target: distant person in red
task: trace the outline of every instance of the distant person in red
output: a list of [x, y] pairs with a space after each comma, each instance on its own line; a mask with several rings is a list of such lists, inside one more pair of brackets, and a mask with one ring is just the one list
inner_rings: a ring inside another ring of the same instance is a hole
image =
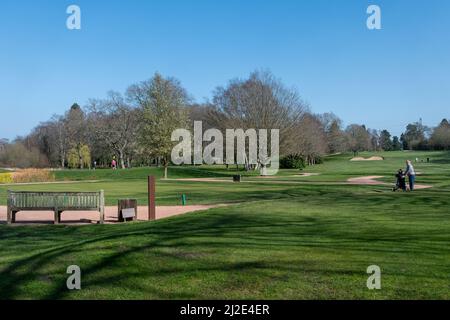
[[116, 170], [117, 168], [117, 163], [115, 159], [113, 159], [111, 165], [113, 170]]

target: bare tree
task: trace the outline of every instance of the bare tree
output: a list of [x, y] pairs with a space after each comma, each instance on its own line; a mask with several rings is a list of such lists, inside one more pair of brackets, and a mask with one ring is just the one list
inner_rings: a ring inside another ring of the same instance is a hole
[[4, 138], [3, 138], [1, 139], [0, 140], [0, 152], [4, 151], [9, 142], [9, 140]]
[[126, 103], [123, 97], [119, 93], [113, 92], [109, 92], [107, 100], [91, 100], [87, 108], [90, 112], [88, 118], [88, 127], [93, 135], [92, 140], [98, 139], [105, 144], [119, 156], [119, 162], [122, 169], [124, 169], [130, 164], [127, 160], [127, 152], [135, 141], [138, 130], [138, 111], [134, 108]]
[[349, 147], [356, 157], [358, 152], [368, 150], [369, 148], [370, 136], [365, 126], [354, 124], [352, 124], [347, 127], [346, 131], [348, 138]]
[[297, 125], [297, 129], [295, 134], [296, 138], [296, 145], [293, 154], [300, 155], [308, 165], [315, 165], [318, 158], [326, 154], [328, 149], [326, 131], [319, 117], [309, 113], [307, 113]]
[[67, 155], [68, 149], [67, 151], [68, 139], [68, 133], [66, 129], [66, 122], [64, 118], [62, 117], [54, 117], [53, 126], [54, 131], [55, 133], [55, 137], [56, 143], [58, 147], [59, 161], [60, 159], [61, 168], [65, 168], [65, 163]]
[[68, 134], [65, 129], [66, 125], [64, 117], [54, 115], [49, 121], [41, 123], [36, 127], [32, 131], [28, 136], [27, 139], [31, 139], [33, 146], [37, 148], [42, 154], [46, 155], [51, 165], [56, 166], [60, 165], [63, 169], [65, 167], [65, 163], [67, 150]]
[[333, 113], [326, 113], [318, 116], [318, 117], [322, 123], [324, 129], [326, 133], [327, 139], [328, 148], [328, 152], [332, 154], [346, 151], [348, 147], [347, 144], [346, 134], [342, 129], [342, 120]]
[[439, 126], [434, 129], [430, 139], [430, 144], [434, 149], [439, 150], [449, 150], [450, 148], [450, 124], [448, 120], [447, 119], [443, 119], [439, 125]]
[[295, 148], [296, 140], [295, 132], [298, 124], [309, 107], [302, 100], [296, 90], [287, 88], [269, 72], [253, 72], [248, 79], [242, 80], [237, 79], [230, 82], [227, 87], [220, 87], [216, 89], [213, 101], [213, 107], [209, 109], [207, 117], [209, 125], [222, 130], [223, 131], [228, 128], [241, 129], [280, 129], [280, 153], [289, 154]]
[[18, 137], [11, 143], [5, 144], [0, 151], [0, 165], [3, 166], [18, 168], [27, 168], [31, 167], [38, 168], [48, 167], [49, 163], [47, 158], [44, 154], [40, 152], [38, 148], [34, 146], [31, 140], [26, 137]]

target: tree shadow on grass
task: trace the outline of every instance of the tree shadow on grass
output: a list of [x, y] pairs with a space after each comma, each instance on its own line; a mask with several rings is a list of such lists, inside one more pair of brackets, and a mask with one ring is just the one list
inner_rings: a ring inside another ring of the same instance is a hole
[[[48, 227], [2, 228], [0, 236], [5, 246], [2, 250], [6, 257], [19, 247], [13, 247], [7, 251], [8, 245], [14, 245], [17, 238], [29, 244], [38, 239], [46, 242], [29, 256], [17, 259], [5, 268], [0, 269], [0, 299], [12, 299], [22, 296], [27, 285], [36, 280], [37, 274], [50, 267], [60, 270], [62, 275], [55, 276], [60, 282], [56, 285], [46, 285], [47, 290], [37, 298], [54, 299], [70, 298], [71, 294], [67, 290], [64, 277], [66, 268], [71, 262], [77, 264], [73, 257], [93, 254], [91, 250], [113, 250], [112, 254], [97, 257], [81, 268], [85, 287], [111, 287], [117, 283], [117, 278], [138, 277], [155, 277], [182, 274], [188, 276], [193, 273], [223, 272], [230, 275], [236, 272], [256, 272], [260, 270], [294, 272], [314, 272], [320, 274], [330, 273], [338, 276], [342, 270], [334, 270], [332, 266], [319, 268], [305, 265], [290, 268], [288, 260], [282, 263], [255, 258], [251, 261], [226, 262], [222, 259], [212, 261], [205, 258], [205, 265], [188, 265], [193, 258], [188, 255], [173, 254], [162, 251], [175, 248], [184, 252], [195, 252], [200, 248], [216, 254], [239, 251], [243, 247], [259, 252], [262, 258], [269, 252], [289, 251], [301, 254], [302, 250], [321, 250], [350, 253], [359, 257], [369, 252], [382, 258], [390, 255], [407, 254], [438, 255], [444, 253], [449, 239], [443, 229], [434, 233], [434, 241], [430, 242], [430, 231], [426, 229], [409, 229], [401, 225], [384, 227], [384, 220], [388, 223], [392, 221], [390, 216], [368, 213], [369, 217], [378, 219], [370, 230], [357, 231], [371, 223], [353, 213], [333, 216], [332, 212], [319, 216], [301, 214], [304, 202], [318, 209], [326, 203], [359, 208], [364, 208], [379, 205], [387, 206], [392, 200], [391, 196], [375, 195], [373, 199], [353, 192], [338, 192], [330, 188], [329, 192], [313, 190], [308, 192], [290, 190], [285, 196], [292, 201], [279, 200], [272, 209], [264, 209], [271, 201], [251, 203], [234, 207], [218, 208], [208, 212], [192, 214], [151, 223], [142, 223], [116, 226], [70, 227]], [[154, 258], [187, 261], [183, 268], [167, 265], [151, 272], [138, 270], [131, 272], [121, 271], [125, 260], [132, 261], [134, 254], [141, 255], [149, 253]], [[199, 297], [181, 287], [176, 293], [159, 290], [156, 284], [143, 286], [149, 295], [169, 299], [175, 297], [188, 299]], [[298, 206], [299, 215], [294, 212], [285, 213], [289, 206]], [[55, 261], [64, 261], [64, 266], [54, 266]], [[356, 272], [349, 268], [346, 273]], [[123, 286], [131, 285], [125, 280]]]

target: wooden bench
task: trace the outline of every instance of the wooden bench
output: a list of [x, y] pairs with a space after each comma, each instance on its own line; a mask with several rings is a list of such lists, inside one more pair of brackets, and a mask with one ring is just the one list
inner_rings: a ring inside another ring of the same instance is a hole
[[21, 211], [54, 211], [54, 223], [58, 225], [61, 221], [61, 213], [64, 211], [100, 211], [100, 223], [104, 224], [104, 192], [103, 190], [99, 192], [85, 192], [81, 193], [77, 192], [28, 192], [8, 191], [7, 206], [7, 223], [10, 224], [16, 222], [16, 214]]

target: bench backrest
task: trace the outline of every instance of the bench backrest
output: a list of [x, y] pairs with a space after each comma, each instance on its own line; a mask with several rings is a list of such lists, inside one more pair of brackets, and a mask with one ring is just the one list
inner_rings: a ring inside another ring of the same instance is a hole
[[8, 206], [14, 210], [16, 209], [27, 210], [56, 210], [54, 209], [63, 210], [96, 210], [100, 211], [104, 205], [104, 191], [96, 192], [85, 192], [81, 193], [77, 192], [26, 192], [8, 191]]

